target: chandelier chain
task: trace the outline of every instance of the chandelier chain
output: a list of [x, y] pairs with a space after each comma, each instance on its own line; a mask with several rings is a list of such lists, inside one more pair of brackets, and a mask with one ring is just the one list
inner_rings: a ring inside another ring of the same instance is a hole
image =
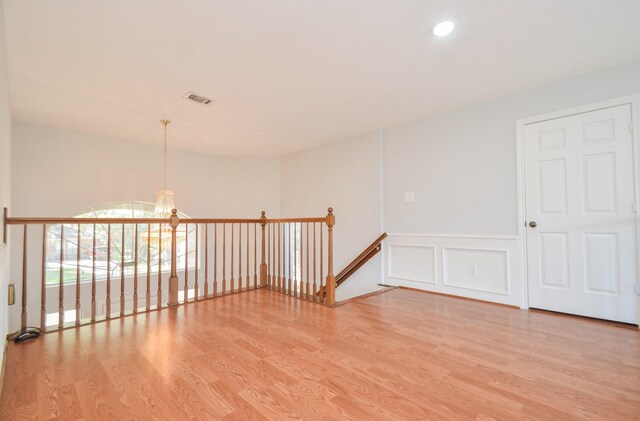
[[163, 120], [159, 121], [164, 125], [164, 188], [166, 191], [167, 187], [167, 125], [171, 122], [168, 120]]

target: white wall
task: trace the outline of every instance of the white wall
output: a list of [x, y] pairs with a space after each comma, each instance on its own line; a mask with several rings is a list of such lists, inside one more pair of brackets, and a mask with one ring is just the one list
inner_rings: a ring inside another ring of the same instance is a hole
[[[407, 243], [407, 234], [411, 235], [411, 243], [434, 248], [436, 258], [410, 259], [416, 252], [409, 248], [396, 248], [395, 252], [388, 253], [386, 280], [391, 284], [402, 285], [516, 305], [523, 305], [522, 264], [518, 239], [516, 169], [516, 136], [515, 123], [518, 119], [614, 98], [640, 93], [640, 61], [634, 63], [558, 83], [383, 131], [385, 229], [392, 235], [387, 243]], [[450, 247], [462, 247], [472, 252], [455, 254], [457, 268], [444, 258], [442, 250]], [[497, 278], [507, 277], [507, 294], [493, 292]], [[406, 204], [402, 198], [406, 192], [414, 192], [415, 202]], [[440, 274], [431, 282], [425, 279], [425, 272]], [[480, 273], [472, 275], [472, 266], [478, 266]], [[505, 263], [509, 269], [506, 273], [502, 270]], [[499, 254], [503, 260], [494, 260]]]
[[[72, 216], [81, 212], [91, 205], [119, 201], [134, 200], [155, 202], [155, 191], [162, 187], [162, 149], [160, 137], [158, 146], [130, 142], [22, 123], [15, 123], [12, 154], [13, 204], [9, 214], [23, 216]], [[279, 215], [280, 157], [227, 158], [170, 149], [168, 153], [168, 187], [174, 189], [176, 205], [181, 212], [193, 217], [259, 217], [262, 209], [270, 215]]]
[[[0, 212], [5, 207], [9, 207], [10, 203], [11, 181], [10, 151], [11, 145], [11, 117], [9, 105], [9, 98], [6, 65], [6, 60], [4, 32], [4, 20], [2, 7], [0, 5]], [[8, 331], [8, 314], [7, 295], [9, 279], [9, 248], [3, 244], [1, 239], [3, 227], [0, 227], [0, 363], [3, 362], [5, 338]]]
[[[518, 119], [608, 99], [640, 93], [640, 61], [632, 64], [561, 82], [432, 118], [411, 123], [384, 131], [385, 219], [387, 231], [395, 233], [476, 234], [481, 235], [517, 235], [516, 147], [514, 122]], [[403, 203], [404, 192], [415, 192], [415, 203]]]
[[[334, 261], [335, 275], [341, 270], [365, 248], [381, 234], [381, 183], [380, 176], [381, 162], [379, 133], [376, 132], [353, 138], [331, 143], [282, 157], [281, 190], [281, 208], [283, 216], [325, 216], [329, 206], [333, 207], [336, 218], [334, 233], [335, 256]], [[382, 257], [377, 255], [336, 291], [337, 301], [378, 289], [377, 284], [382, 282]]]

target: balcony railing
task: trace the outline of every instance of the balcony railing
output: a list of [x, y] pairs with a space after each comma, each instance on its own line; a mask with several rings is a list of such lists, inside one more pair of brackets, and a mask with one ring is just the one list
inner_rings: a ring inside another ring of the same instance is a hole
[[20, 297], [20, 329], [38, 325], [41, 331], [57, 330], [227, 295], [265, 288], [298, 298], [330, 306], [335, 305], [335, 278], [333, 274], [333, 227], [336, 220], [330, 207], [325, 217], [268, 219], [263, 211], [259, 219], [179, 218], [175, 209], [170, 218], [44, 218], [8, 217], [5, 209], [3, 242], [7, 243], [7, 228], [12, 226], [13, 252], [21, 256], [20, 282], [15, 285], [15, 294]]

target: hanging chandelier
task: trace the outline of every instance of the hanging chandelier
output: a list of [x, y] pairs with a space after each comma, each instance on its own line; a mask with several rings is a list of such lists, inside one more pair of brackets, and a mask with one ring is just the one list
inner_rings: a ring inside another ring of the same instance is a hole
[[159, 120], [164, 127], [164, 187], [156, 192], [156, 202], [154, 214], [156, 218], [168, 218], [171, 216], [171, 212], [175, 207], [173, 190], [167, 188], [167, 127], [170, 122], [169, 120]]

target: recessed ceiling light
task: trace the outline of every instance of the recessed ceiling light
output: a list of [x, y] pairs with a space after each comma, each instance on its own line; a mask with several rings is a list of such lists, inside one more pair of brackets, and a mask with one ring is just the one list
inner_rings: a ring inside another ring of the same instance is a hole
[[455, 24], [451, 21], [444, 21], [439, 23], [435, 26], [433, 30], [433, 34], [438, 37], [443, 37], [448, 35], [453, 31]]

